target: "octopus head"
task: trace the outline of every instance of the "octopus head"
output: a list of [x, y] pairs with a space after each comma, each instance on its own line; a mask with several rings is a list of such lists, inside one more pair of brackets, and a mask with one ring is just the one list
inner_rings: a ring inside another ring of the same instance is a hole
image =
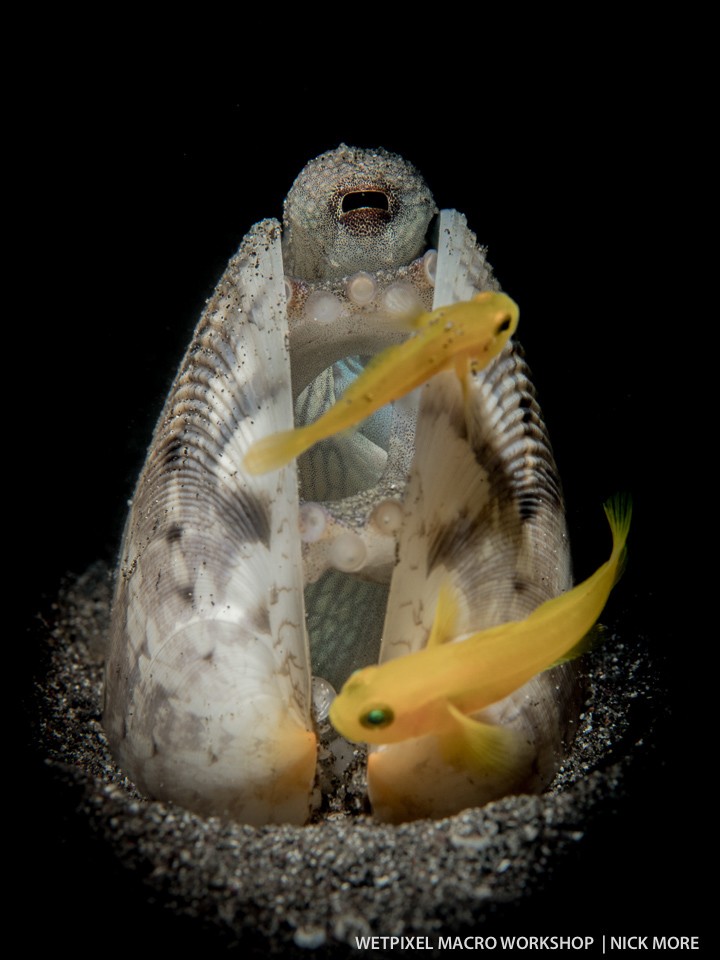
[[380, 149], [366, 150], [343, 146], [321, 155], [306, 166], [296, 180], [285, 201], [283, 254], [286, 272], [305, 280], [336, 279], [361, 271], [390, 270], [408, 264], [423, 252], [429, 223], [437, 211], [432, 195], [418, 172], [400, 157]]

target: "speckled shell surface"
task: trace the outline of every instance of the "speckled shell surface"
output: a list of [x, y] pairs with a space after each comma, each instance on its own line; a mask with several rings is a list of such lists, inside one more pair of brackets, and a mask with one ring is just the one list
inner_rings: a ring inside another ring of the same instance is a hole
[[226, 271], [201, 320], [162, 415], [136, 491], [124, 540], [113, 613], [111, 651], [107, 666], [104, 723], [118, 759], [142, 789], [204, 813], [220, 813], [251, 822], [305, 821], [315, 772], [315, 737], [310, 724], [310, 676], [303, 602], [296, 474], [293, 464], [274, 474], [270, 483], [244, 475], [240, 464], [254, 437], [293, 425], [279, 224], [266, 220], [251, 231]]
[[[463, 399], [456, 378], [446, 375], [434, 379], [424, 393], [418, 427], [418, 446], [405, 501], [405, 517], [385, 622], [381, 661], [419, 650], [428, 642], [439, 586], [449, 576], [464, 598], [457, 635], [464, 635], [510, 620], [523, 619], [536, 605], [571, 586], [569, 554], [561, 501], [541, 420], [519, 349], [512, 348], [472, 386], [472, 417], [465, 420]], [[438, 737], [428, 736], [375, 750], [369, 760], [368, 783], [375, 816], [392, 821], [447, 815], [513, 792], [537, 792], [551, 781], [572, 739], [577, 694], [574, 667], [569, 664], [539, 675], [504, 700], [476, 715], [477, 719], [510, 727], [530, 746], [527, 765], [505, 777], [449, 764], [440, 754]]]
[[[389, 153], [342, 147], [309, 163], [287, 196], [283, 232], [276, 221], [262, 221], [248, 233], [206, 307], [163, 411], [131, 507], [118, 571], [106, 681], [104, 724], [117, 760], [143, 791], [197, 811], [250, 823], [305, 822], [312, 805], [317, 743], [311, 716], [310, 675], [320, 675], [338, 688], [355, 668], [418, 648], [426, 642], [440, 575], [450, 570], [463, 592], [468, 630], [521, 616], [571, 584], [561, 490], [539, 408], [519, 348], [512, 344], [471, 384], [469, 413], [463, 413], [457, 377], [444, 375], [370, 419], [356, 433], [326, 439], [283, 470], [252, 477], [243, 468], [243, 457], [254, 440], [314, 419], [335, 401], [369, 356], [407, 336], [407, 319], [419, 311], [469, 298], [478, 290], [499, 288], [482, 249], [457, 211], [443, 211], [432, 239], [427, 232], [436, 209], [428, 189], [410, 165]], [[571, 668], [543, 675], [483, 715], [521, 730], [533, 748], [533, 765], [513, 782], [488, 784], [438, 759], [433, 736], [375, 751], [369, 761], [369, 789], [375, 815], [388, 821], [445, 815], [509, 791], [541, 789], [557, 766], [575, 704]]]
[[[384, 626], [380, 662], [424, 648], [430, 634], [440, 582], [450, 577], [465, 602], [458, 636], [527, 616], [536, 606], [572, 586], [570, 555], [561, 489], [549, 440], [521, 348], [512, 341], [489, 367], [474, 376], [464, 397], [455, 374], [440, 374], [423, 388], [415, 440], [415, 454], [404, 502], [404, 515]], [[476, 719], [511, 727], [529, 747], [527, 765], [506, 776], [449, 764], [440, 753], [438, 737], [431, 735], [376, 749], [369, 758], [368, 785], [375, 816], [390, 821], [446, 816], [511, 792], [538, 791], [551, 781], [574, 734], [573, 723], [578, 710], [575, 669], [569, 664], [537, 676], [509, 697], [476, 715]], [[463, 217], [454, 211], [442, 212], [441, 233], [435, 306], [469, 297], [488, 282], [486, 261]]]

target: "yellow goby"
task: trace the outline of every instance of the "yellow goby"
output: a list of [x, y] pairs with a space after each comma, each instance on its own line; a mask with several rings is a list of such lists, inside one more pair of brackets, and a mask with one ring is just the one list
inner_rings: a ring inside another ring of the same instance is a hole
[[513, 761], [508, 754], [521, 749], [516, 737], [506, 729], [477, 721], [468, 716], [510, 695], [534, 676], [577, 652], [573, 650], [595, 625], [623, 568], [632, 507], [629, 497], [615, 497], [604, 505], [614, 541], [611, 556], [592, 576], [565, 593], [542, 604], [524, 620], [509, 622], [477, 633], [455, 643], [449, 643], [454, 619], [454, 594], [450, 588], [441, 589], [428, 646], [421, 651], [357, 671], [347, 681], [331, 706], [330, 719], [337, 730], [348, 739], [376, 744], [394, 743], [429, 734], [442, 735], [444, 754], [460, 763], [500, 768]]
[[455, 369], [463, 384], [469, 371], [483, 369], [503, 348], [518, 326], [519, 310], [513, 299], [502, 293], [483, 291], [471, 300], [457, 303], [420, 315], [415, 322], [417, 333], [402, 344], [387, 348], [370, 361], [363, 372], [346, 390], [340, 399], [314, 423], [264, 438], [251, 445], [243, 463], [250, 473], [257, 474], [280, 468], [321, 440], [354, 426], [385, 405], [407, 394], [441, 371]]

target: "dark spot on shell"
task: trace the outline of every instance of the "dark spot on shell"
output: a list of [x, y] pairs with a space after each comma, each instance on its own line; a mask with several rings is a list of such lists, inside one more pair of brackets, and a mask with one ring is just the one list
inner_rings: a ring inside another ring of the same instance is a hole
[[212, 661], [214, 657], [215, 650], [214, 648], [211, 650], [202, 657], [202, 661], [203, 660], [207, 662], [212, 662]]
[[185, 602], [191, 605], [194, 603], [194, 590], [192, 584], [182, 587], [177, 588], [177, 592], [180, 598]]
[[[145, 716], [154, 718], [154, 725], [157, 732], [158, 720], [166, 711], [166, 709], [171, 699], [168, 689], [161, 683], [156, 683], [151, 689], [147, 701], [144, 706], [144, 712]], [[155, 738], [153, 733], [153, 745], [155, 745]]]
[[249, 619], [257, 628], [262, 633], [269, 634], [271, 629], [269, 611], [269, 609], [263, 605], [258, 607], [249, 614]]
[[256, 536], [255, 538], [269, 549], [271, 536], [269, 503], [265, 500], [261, 499], [244, 490], [239, 497], [239, 508], [246, 516]]
[[518, 499], [518, 505], [520, 517], [522, 521], [528, 521], [534, 518], [537, 514], [540, 503], [536, 497], [522, 496]]
[[184, 443], [181, 439], [176, 439], [170, 443], [163, 452], [163, 459], [164, 463], [171, 463], [178, 460], [184, 448]]
[[170, 543], [178, 542], [182, 538], [183, 532], [183, 527], [178, 524], [172, 524], [166, 532], [166, 540]]
[[468, 437], [467, 422], [462, 408], [454, 407], [450, 413], [450, 425], [455, 434], [460, 439], [465, 441]]
[[428, 574], [437, 566], [444, 563], [452, 567], [454, 558], [464, 550], [465, 546], [476, 534], [479, 524], [477, 516], [468, 517], [467, 513], [462, 513], [454, 522], [440, 527], [430, 535], [430, 542], [428, 550], [427, 567]]
[[528, 588], [527, 582], [519, 578], [516, 578], [513, 585], [516, 592], [520, 593], [525, 592]]

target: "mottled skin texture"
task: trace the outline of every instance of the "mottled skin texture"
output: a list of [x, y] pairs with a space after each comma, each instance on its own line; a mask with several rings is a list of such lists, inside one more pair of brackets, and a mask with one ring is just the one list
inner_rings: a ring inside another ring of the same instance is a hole
[[297, 178], [285, 201], [283, 252], [286, 272], [309, 281], [337, 280], [362, 270], [370, 273], [402, 267], [410, 263], [424, 251], [429, 221], [437, 211], [432, 195], [415, 169], [399, 157], [382, 150], [366, 151], [344, 146], [312, 160]]
[[[383, 657], [397, 656], [393, 642], [422, 644], [427, 637], [422, 599], [433, 595], [441, 568], [452, 569], [478, 628], [528, 611], [570, 584], [569, 562], [560, 489], [542, 421], [518, 348], [511, 345], [471, 385], [467, 418], [431, 384], [416, 435], [417, 399], [409, 398], [378, 414], [355, 434], [326, 439], [299, 459], [300, 500], [314, 502], [312, 536], [301, 541], [294, 465], [265, 477], [250, 477], [242, 464], [252, 442], [294, 424], [304, 424], [328, 408], [370, 355], [404, 339], [403, 318], [498, 288], [484, 255], [459, 213], [445, 210], [438, 225], [436, 256], [425, 235], [436, 209], [428, 189], [409, 163], [384, 152], [342, 147], [314, 160], [299, 176], [286, 201], [283, 237], [276, 222], [267, 220], [250, 231], [203, 314], [156, 430], [128, 519], [115, 597], [104, 721], [113, 750], [128, 774], [147, 792], [197, 810], [252, 822], [303, 821], [309, 811], [316, 744], [309, 713], [310, 664], [338, 687], [354, 668], [376, 661], [391, 574]], [[379, 753], [371, 758], [371, 794], [378, 815], [390, 819], [437, 814], [489, 798], [484, 787], [457, 788], [458, 769], [444, 760], [428, 778], [423, 740], [387, 765]], [[574, 685], [566, 672], [501, 705], [494, 719], [525, 729], [535, 757], [531, 777], [493, 786], [492, 795], [522, 786], [541, 787], [560, 755]], [[458, 446], [452, 456], [476, 465], [468, 488], [460, 490], [443, 476], [447, 444]], [[395, 629], [410, 610], [415, 632]], [[398, 770], [414, 803], [398, 790]], [[404, 516], [401, 527], [377, 519]], [[302, 586], [310, 631], [308, 650]]]

